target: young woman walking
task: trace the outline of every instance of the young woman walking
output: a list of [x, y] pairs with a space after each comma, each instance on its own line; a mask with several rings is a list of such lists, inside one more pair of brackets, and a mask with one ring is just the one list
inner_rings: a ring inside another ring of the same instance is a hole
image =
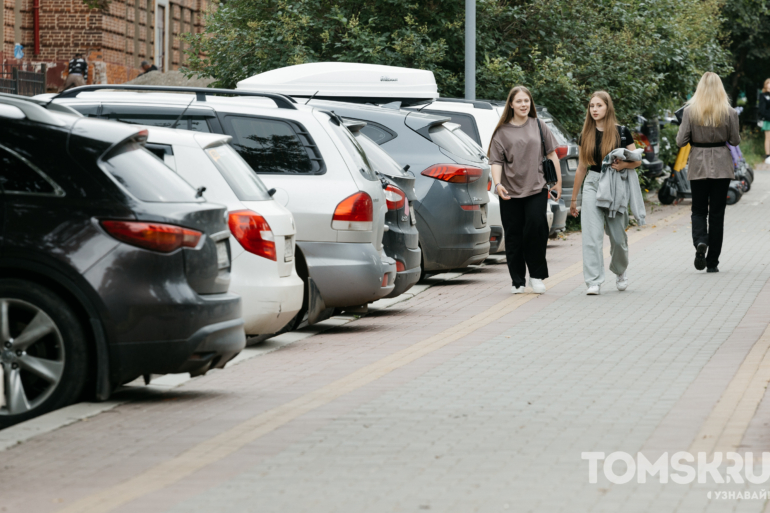
[[[579, 140], [579, 162], [575, 177], [570, 207], [571, 214], [577, 218], [577, 196], [584, 179], [581, 214], [583, 261], [583, 269], [588, 295], [598, 295], [605, 278], [604, 272], [603, 239], [605, 230], [610, 239], [611, 260], [610, 269], [616, 276], [616, 286], [621, 292], [629, 286], [626, 271], [629, 262], [626, 229], [629, 221], [628, 210], [610, 218], [608, 211], [597, 206], [597, 186], [601, 177], [602, 161], [609, 153], [618, 148], [636, 150], [633, 138], [627, 127], [617, 125], [613, 102], [609, 94], [604, 91], [596, 91], [590, 99], [582, 131]], [[635, 169], [641, 162], [616, 161], [611, 165], [614, 170]]]
[[543, 152], [555, 165], [558, 180], [553, 189], [557, 200], [561, 195], [561, 183], [560, 164], [555, 152], [557, 142], [546, 124], [538, 119], [533, 98], [529, 90], [523, 86], [516, 86], [510, 91], [501, 117], [493, 133], [488, 151], [495, 190], [500, 198], [500, 209], [505, 241], [507, 263], [512, 282], [512, 294], [523, 293], [526, 285], [525, 274], [528, 268], [533, 292], [541, 294], [547, 290], [543, 282], [548, 276], [546, 249], [549, 233], [546, 212], [549, 192], [545, 181], [543, 169]]
[[770, 165], [770, 77], [764, 81], [762, 90], [759, 96], [759, 101], [758, 114], [762, 124], [761, 128], [764, 132], [765, 138], [764, 146], [765, 152], [765, 163]]
[[738, 114], [731, 106], [719, 75], [707, 71], [700, 80], [695, 93], [686, 105], [676, 140], [677, 146], [682, 147], [689, 143], [692, 147], [689, 158], [688, 173], [692, 191], [692, 235], [696, 253], [694, 264], [697, 271], [708, 267], [708, 272], [717, 272], [722, 245], [727, 193], [730, 182], [734, 177], [734, 167], [730, 151], [726, 143], [736, 146], [740, 143]]

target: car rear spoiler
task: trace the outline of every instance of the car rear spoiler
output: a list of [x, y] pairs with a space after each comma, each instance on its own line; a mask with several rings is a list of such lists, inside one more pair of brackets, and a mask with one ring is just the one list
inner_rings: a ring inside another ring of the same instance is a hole
[[119, 84], [99, 84], [97, 85], [88, 85], [69, 89], [52, 98], [51, 101], [64, 98], [76, 98], [80, 93], [87, 92], [105, 90], [150, 91], [168, 93], [195, 93], [197, 101], [205, 102], [208, 95], [224, 95], [267, 98], [273, 100], [278, 108], [284, 109], [297, 110], [295, 105], [297, 101], [287, 96], [276, 93], [257, 92], [226, 89], [195, 87], [188, 87]]
[[410, 128], [425, 138], [431, 140], [429, 132], [430, 128], [452, 120], [448, 117], [439, 115], [435, 115], [412, 111], [406, 117], [404, 123]]

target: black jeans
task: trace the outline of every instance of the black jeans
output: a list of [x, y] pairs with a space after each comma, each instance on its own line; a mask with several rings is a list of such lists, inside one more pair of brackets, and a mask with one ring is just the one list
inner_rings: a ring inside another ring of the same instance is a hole
[[528, 267], [531, 278], [544, 279], [548, 277], [548, 271], [546, 259], [546, 249], [549, 233], [546, 214], [548, 195], [547, 188], [539, 193], [523, 198], [500, 199], [500, 210], [504, 233], [507, 263], [513, 286], [518, 287], [526, 285], [525, 274]]
[[699, 243], [705, 243], [709, 246], [706, 258], [707, 267], [717, 267], [722, 246], [724, 229], [724, 218], [730, 179], [703, 179], [691, 181], [692, 197], [692, 233], [693, 243], [696, 248]]

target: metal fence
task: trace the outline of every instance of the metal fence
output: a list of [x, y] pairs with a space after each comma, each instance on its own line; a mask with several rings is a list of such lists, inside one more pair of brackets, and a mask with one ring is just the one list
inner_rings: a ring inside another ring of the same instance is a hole
[[43, 63], [40, 72], [26, 71], [13, 68], [11, 73], [0, 73], [0, 93], [16, 94], [27, 96], [32, 96], [46, 92], [46, 67]]

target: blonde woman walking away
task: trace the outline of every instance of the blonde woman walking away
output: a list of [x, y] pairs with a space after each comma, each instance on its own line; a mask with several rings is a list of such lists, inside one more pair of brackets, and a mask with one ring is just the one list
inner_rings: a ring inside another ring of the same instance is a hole
[[759, 118], [762, 122], [761, 128], [764, 132], [765, 140], [764, 144], [765, 154], [765, 163], [770, 165], [770, 77], [764, 81], [762, 90], [759, 96], [759, 103], [758, 112]]
[[[596, 91], [590, 99], [582, 131], [579, 140], [579, 163], [576, 173], [570, 207], [571, 215], [578, 216], [577, 195], [584, 180], [581, 215], [583, 258], [583, 271], [588, 295], [599, 295], [605, 279], [604, 271], [603, 240], [605, 231], [610, 237], [611, 260], [610, 269], [616, 276], [616, 287], [622, 291], [629, 287], [626, 271], [629, 262], [626, 230], [629, 220], [628, 209], [611, 216], [608, 209], [600, 207], [597, 201], [597, 192], [602, 173], [602, 162], [607, 155], [619, 148], [635, 150], [635, 145], [629, 129], [617, 124], [613, 101], [606, 91]], [[616, 172], [626, 169], [633, 171], [641, 163], [616, 160], [611, 166]]]
[[509, 93], [503, 113], [494, 131], [488, 151], [495, 191], [500, 196], [500, 210], [505, 239], [507, 263], [512, 282], [512, 294], [524, 293], [526, 283], [525, 275], [528, 268], [533, 292], [541, 294], [547, 290], [543, 282], [548, 276], [546, 253], [548, 230], [546, 210], [549, 193], [543, 171], [543, 152], [555, 165], [558, 180], [553, 188], [557, 199], [561, 196], [561, 183], [560, 164], [555, 152], [557, 142], [546, 124], [538, 119], [533, 98], [529, 90], [523, 86], [515, 86]]
[[692, 190], [692, 237], [696, 252], [694, 263], [696, 270], [707, 268], [708, 273], [719, 272], [718, 266], [723, 242], [724, 220], [729, 183], [734, 177], [734, 167], [730, 151], [726, 143], [737, 146], [740, 142], [738, 113], [730, 106], [728, 97], [719, 76], [707, 71], [700, 80], [694, 95], [686, 104], [676, 141], [679, 148], [689, 143], [693, 147], [689, 156], [688, 175]]

